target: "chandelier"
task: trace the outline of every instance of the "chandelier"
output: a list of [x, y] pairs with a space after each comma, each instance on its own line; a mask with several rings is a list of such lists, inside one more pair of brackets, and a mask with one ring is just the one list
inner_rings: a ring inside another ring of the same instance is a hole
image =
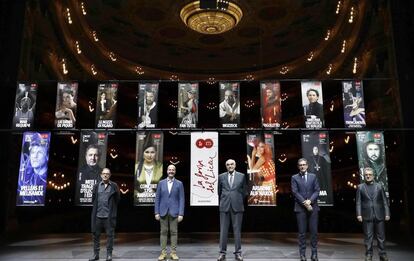
[[194, 1], [186, 5], [181, 9], [180, 16], [182, 20], [186, 25], [188, 27], [200, 33], [207, 34], [220, 34], [230, 30], [236, 26], [240, 21], [243, 15], [243, 13], [240, 7], [234, 3], [227, 1], [222, 0], [218, 0], [216, 8], [210, 9], [204, 9], [200, 8], [200, 1]]

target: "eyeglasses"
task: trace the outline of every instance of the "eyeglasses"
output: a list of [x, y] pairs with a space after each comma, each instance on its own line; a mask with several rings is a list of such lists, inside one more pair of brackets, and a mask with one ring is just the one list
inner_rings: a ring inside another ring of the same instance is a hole
[[306, 166], [308, 164], [304, 163], [306, 164], [298, 164], [298, 166]]

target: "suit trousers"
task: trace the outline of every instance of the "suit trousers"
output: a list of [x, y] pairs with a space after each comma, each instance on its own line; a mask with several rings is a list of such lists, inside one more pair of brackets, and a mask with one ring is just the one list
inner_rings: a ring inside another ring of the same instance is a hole
[[226, 254], [227, 249], [228, 233], [230, 222], [230, 220], [232, 224], [235, 243], [235, 250], [234, 254], [241, 254], [241, 228], [242, 224], [243, 212], [234, 212], [231, 208], [229, 212], [220, 212], [220, 253], [225, 254]]
[[375, 219], [371, 221], [364, 221], [363, 224], [364, 238], [364, 242], [366, 250], [366, 255], [372, 256], [373, 254], [373, 248], [374, 230], [375, 228], [375, 235], [377, 242], [379, 255], [381, 256], [386, 255], [385, 246], [385, 226], [384, 221], [380, 221]]
[[168, 214], [163, 217], [160, 217], [160, 238], [161, 252], [166, 253], [167, 242], [168, 238], [168, 232], [170, 232], [171, 251], [175, 252], [177, 247], [178, 237], [178, 219], [177, 217], [173, 217]]
[[99, 254], [100, 246], [100, 238], [102, 230], [103, 229], [105, 229], [105, 232], [107, 236], [107, 245], [106, 243], [107, 252], [111, 253], [113, 249], [114, 235], [115, 228], [111, 226], [108, 218], [98, 218], [97, 216], [96, 221], [96, 228], [94, 233], [93, 234], [94, 249], [94, 253]]
[[307, 212], [296, 212], [297, 223], [298, 227], [298, 240], [299, 252], [301, 256], [306, 256], [306, 232], [309, 223], [310, 240], [311, 244], [311, 249], [312, 255], [317, 255], [317, 244], [318, 240], [317, 236], [318, 228], [318, 211], [313, 210], [315, 211]]

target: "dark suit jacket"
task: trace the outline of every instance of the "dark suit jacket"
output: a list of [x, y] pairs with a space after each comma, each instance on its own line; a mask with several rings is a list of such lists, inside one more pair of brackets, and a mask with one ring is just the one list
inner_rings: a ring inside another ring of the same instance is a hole
[[310, 104], [304, 106], [305, 115], [308, 116], [310, 115], [314, 115], [319, 118], [323, 121], [324, 119], [323, 105], [317, 102]]
[[[111, 193], [108, 200], [109, 202], [109, 215], [108, 217], [110, 225], [115, 228], [116, 224], [117, 213], [117, 209], [120, 198], [120, 192], [118, 187], [116, 183], [111, 181], [109, 181], [109, 185], [111, 186]], [[97, 182], [94, 186], [93, 188], [92, 201], [93, 204], [91, 216], [91, 231], [95, 233], [96, 227], [97, 210], [98, 204], [98, 186], [101, 182]]]
[[246, 181], [245, 174], [235, 171], [234, 174], [233, 186], [231, 188], [228, 179], [228, 172], [223, 173], [219, 175], [218, 184], [219, 206], [219, 212], [229, 212], [231, 208], [235, 212], [244, 212], [244, 199], [247, 194], [247, 185]]
[[168, 188], [168, 183], [167, 178], [160, 181], [157, 187], [154, 210], [155, 214], [158, 214], [163, 217], [168, 214], [173, 217], [184, 216], [184, 207], [185, 203], [184, 188], [182, 182], [174, 178], [173, 184], [171, 189], [171, 193], [169, 193]]
[[363, 221], [371, 221], [375, 218], [381, 221], [385, 219], [385, 216], [390, 216], [390, 212], [388, 204], [388, 200], [386, 197], [385, 192], [382, 186], [378, 183], [374, 183], [373, 186], [375, 186], [374, 193], [373, 197], [371, 198], [368, 192], [367, 185], [366, 183], [361, 183], [358, 187], [356, 194], [356, 212], [357, 216], [362, 216]]
[[319, 207], [317, 201], [319, 196], [320, 188], [319, 183], [315, 174], [307, 172], [307, 182], [305, 182], [305, 179], [301, 177], [299, 173], [292, 176], [291, 181], [291, 189], [294, 196], [295, 201], [294, 210], [296, 212], [307, 212], [307, 210], [302, 203], [304, 201], [308, 199], [311, 200], [313, 209], [319, 212]]

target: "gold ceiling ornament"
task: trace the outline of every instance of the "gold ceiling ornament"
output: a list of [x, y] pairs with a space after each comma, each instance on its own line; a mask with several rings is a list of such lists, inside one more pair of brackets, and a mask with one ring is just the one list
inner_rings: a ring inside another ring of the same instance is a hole
[[240, 21], [243, 15], [243, 13], [240, 7], [234, 3], [229, 2], [227, 8], [213, 9], [200, 9], [200, 1], [195, 1], [188, 4], [181, 9], [180, 16], [183, 22], [190, 28], [200, 33], [207, 34], [220, 34], [230, 30], [236, 26]]

